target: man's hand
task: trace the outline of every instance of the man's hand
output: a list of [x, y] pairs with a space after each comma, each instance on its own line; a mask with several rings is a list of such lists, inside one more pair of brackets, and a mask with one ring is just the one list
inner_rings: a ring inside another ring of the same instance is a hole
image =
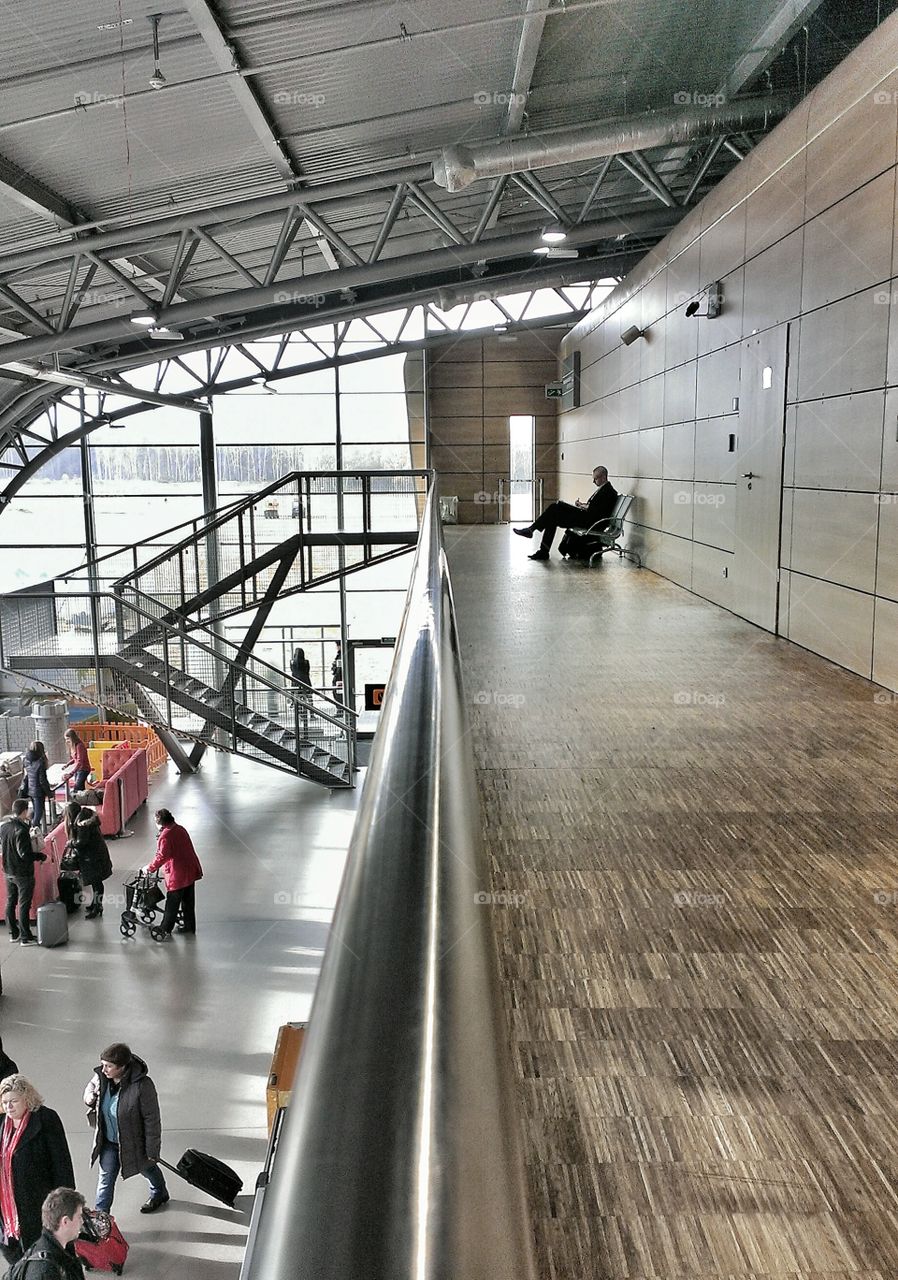
[[579, 508], [583, 509], [587, 507], [587, 503], [579, 499], [575, 500], [575, 505]]

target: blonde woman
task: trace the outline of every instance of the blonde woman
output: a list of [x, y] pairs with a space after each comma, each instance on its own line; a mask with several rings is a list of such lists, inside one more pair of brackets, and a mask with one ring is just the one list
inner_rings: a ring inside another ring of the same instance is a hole
[[49, 1193], [60, 1186], [71, 1187], [74, 1182], [73, 1166], [63, 1125], [57, 1113], [43, 1104], [43, 1100], [31, 1082], [22, 1074], [14, 1074], [0, 1081], [0, 1107], [4, 1116], [0, 1130], [0, 1248], [9, 1263], [14, 1263], [39, 1237], [42, 1229], [41, 1206]]

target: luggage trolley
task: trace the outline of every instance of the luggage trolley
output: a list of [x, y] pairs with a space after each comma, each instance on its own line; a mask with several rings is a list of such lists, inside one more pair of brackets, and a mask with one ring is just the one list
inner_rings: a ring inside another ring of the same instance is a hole
[[125, 938], [133, 937], [139, 925], [147, 927], [153, 940], [159, 942], [164, 941], [166, 934], [156, 922], [157, 911], [165, 896], [161, 883], [161, 876], [157, 873], [147, 873], [140, 871], [132, 879], [124, 883], [126, 909], [122, 913], [120, 931]]

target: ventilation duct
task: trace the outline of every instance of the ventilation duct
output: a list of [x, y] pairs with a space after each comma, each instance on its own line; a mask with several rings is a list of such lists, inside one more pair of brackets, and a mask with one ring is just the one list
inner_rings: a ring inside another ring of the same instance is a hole
[[538, 134], [522, 135], [468, 147], [452, 146], [443, 148], [433, 166], [433, 178], [436, 184], [450, 191], [461, 190], [477, 180], [555, 166], [570, 164], [661, 146], [681, 145], [721, 134], [767, 127], [770, 122], [785, 115], [791, 107], [787, 98], [779, 96], [766, 96], [707, 106], [676, 107], [609, 121], [599, 125], [580, 126]]

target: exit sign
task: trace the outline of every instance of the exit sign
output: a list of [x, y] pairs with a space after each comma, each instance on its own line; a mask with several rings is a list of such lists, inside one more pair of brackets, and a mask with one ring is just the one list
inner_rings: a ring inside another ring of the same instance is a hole
[[545, 398], [550, 399], [561, 399], [564, 392], [563, 382], [554, 382], [545, 385]]

